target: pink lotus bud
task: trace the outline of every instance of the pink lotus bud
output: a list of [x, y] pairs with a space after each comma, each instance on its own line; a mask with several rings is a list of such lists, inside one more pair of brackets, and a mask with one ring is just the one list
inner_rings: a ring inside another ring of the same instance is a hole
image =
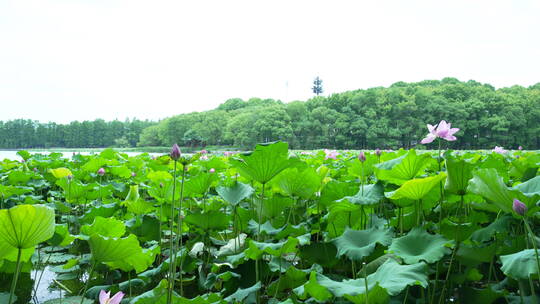
[[519, 145], [518, 150], [522, 151], [520, 150], [523, 150], [523, 148], [524, 147], [520, 146]]
[[207, 154], [208, 152], [208, 151], [204, 149], [199, 152], [202, 154]]
[[175, 160], [175, 161], [179, 159], [181, 155], [181, 151], [179, 146], [175, 143], [172, 148], [170, 155], [171, 159]]
[[375, 150], [375, 154], [378, 156], [381, 156], [382, 154], [381, 150], [378, 148]]
[[38, 168], [36, 167], [34, 167], [33, 170], [34, 172], [38, 172]]
[[519, 215], [524, 216], [528, 210], [527, 206], [522, 202], [517, 199], [514, 199], [512, 208], [514, 212], [515, 212]]
[[358, 156], [358, 158], [362, 163], [366, 161], [366, 157], [364, 152], [362, 150]]
[[132, 177], [136, 177], [136, 173], [135, 172], [131, 172], [131, 175]]
[[74, 179], [72, 178], [74, 178], [72, 174], [68, 174], [70, 175], [67, 175], [67, 179], [70, 181]]
[[98, 175], [100, 176], [104, 176], [106, 172], [104, 168], [100, 168], [97, 172]]
[[208, 171], [211, 173], [215, 173], [215, 170], [216, 169], [212, 168]]

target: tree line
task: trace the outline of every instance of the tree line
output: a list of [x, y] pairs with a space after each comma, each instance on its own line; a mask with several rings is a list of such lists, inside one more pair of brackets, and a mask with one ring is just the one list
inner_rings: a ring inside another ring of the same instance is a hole
[[169, 145], [175, 142], [185, 146], [230, 145], [249, 148], [257, 143], [278, 140], [287, 141], [293, 149], [309, 149], [328, 148], [345, 149], [406, 148], [416, 145], [427, 133], [426, 123], [435, 124], [444, 119], [461, 129], [456, 135], [459, 140], [447, 144], [452, 149], [491, 149], [496, 145], [511, 148], [522, 146], [526, 149], [538, 149], [540, 145], [540, 83], [527, 88], [520, 86], [497, 89], [490, 85], [472, 81], [462, 82], [454, 78], [446, 78], [441, 80], [429, 80], [413, 83], [398, 82], [387, 88], [379, 87], [345, 92], [324, 97], [318, 96], [304, 102], [296, 101], [285, 103], [271, 99], [252, 98], [246, 101], [238, 98], [228, 100], [214, 110], [173, 116], [143, 130], [139, 142], [139, 146]]
[[136, 119], [123, 121], [116, 120], [107, 122], [102, 119], [97, 119], [93, 121], [75, 121], [68, 124], [59, 124], [52, 122], [46, 123], [25, 119], [17, 119], [4, 122], [0, 120], [0, 148], [8, 149], [29, 148], [48, 148], [55, 147], [78, 148], [123, 147], [133, 147], [137, 145], [142, 130], [148, 127], [156, 124], [156, 122], [144, 121]]
[[497, 89], [490, 85], [472, 81], [462, 82], [454, 78], [445, 78], [441, 80], [429, 80], [413, 83], [398, 82], [390, 86], [356, 90], [327, 96], [317, 96], [309, 100], [284, 103], [278, 100], [255, 98], [244, 100], [237, 98], [227, 100], [214, 110], [176, 115], [157, 122], [135, 120], [106, 122], [100, 119], [94, 121], [74, 122], [65, 125], [53, 123], [41, 123], [29, 120], [14, 120], [0, 123], [0, 148], [143, 146], [169, 146], [175, 143], [183, 146], [200, 147], [211, 145], [220, 145], [250, 148], [257, 143], [281, 140], [288, 142], [293, 149], [315, 149], [324, 148], [345, 149], [406, 148], [416, 145], [427, 133], [426, 123], [435, 124], [444, 119], [460, 129], [457, 141], [448, 143], [450, 149], [491, 149], [496, 145], [511, 149], [522, 145], [525, 149], [540, 149], [540, 83], [529, 87], [515, 86]]

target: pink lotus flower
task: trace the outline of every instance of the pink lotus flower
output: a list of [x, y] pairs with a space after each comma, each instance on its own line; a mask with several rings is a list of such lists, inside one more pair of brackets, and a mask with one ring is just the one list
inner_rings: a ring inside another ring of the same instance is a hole
[[519, 215], [524, 216], [528, 210], [527, 206], [522, 202], [517, 199], [514, 199], [512, 208], [514, 212], [515, 212]]
[[216, 169], [212, 168], [208, 171], [211, 173], [215, 173], [215, 170]]
[[171, 151], [170, 155], [171, 159], [175, 160], [175, 161], [179, 159], [181, 155], [181, 151], [179, 146], [175, 143], [172, 148]]
[[364, 152], [362, 150], [358, 156], [358, 158], [362, 163], [366, 161], [366, 157]]
[[508, 151], [503, 148], [504, 147], [495, 146], [495, 149], [494, 147], [493, 152], [497, 153], [502, 155], [508, 152]]
[[202, 160], [208, 160], [208, 155], [204, 154], [199, 158]]
[[324, 149], [325, 156], [325, 160], [329, 159], [333, 159], [335, 160], [339, 154], [336, 150], [332, 150]]
[[523, 147], [520, 145], [518, 148], [519, 151], [523, 150]]
[[98, 175], [100, 176], [104, 176], [106, 172], [104, 168], [100, 168], [97, 172]]
[[421, 141], [422, 144], [427, 144], [433, 142], [433, 140], [437, 138], [441, 138], [450, 141], [455, 141], [457, 138], [453, 135], [461, 129], [457, 128], [451, 128], [451, 123], [447, 123], [444, 119], [439, 124], [435, 126], [428, 124], [427, 125], [429, 132], [429, 134], [423, 139]]
[[380, 157], [382, 153], [382, 152], [378, 147], [375, 151], [375, 154]]
[[99, 296], [99, 300], [100, 304], [119, 304], [124, 296], [124, 294], [123, 292], [119, 292], [115, 294], [111, 299], [110, 295], [110, 291], [108, 292], [103, 291], [105, 290], [101, 290]]
[[208, 151], [204, 149], [199, 152], [202, 154], [207, 154], [208, 152]]
[[131, 172], [131, 175], [132, 177], [136, 177], [136, 173], [135, 172]]

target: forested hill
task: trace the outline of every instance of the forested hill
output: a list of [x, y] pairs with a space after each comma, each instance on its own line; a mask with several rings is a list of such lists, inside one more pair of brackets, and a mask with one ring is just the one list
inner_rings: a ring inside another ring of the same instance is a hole
[[540, 83], [527, 88], [519, 86], [499, 89], [475, 81], [461, 82], [453, 78], [446, 78], [440, 81], [432, 80], [413, 83], [398, 82], [387, 88], [380, 87], [346, 92], [324, 97], [316, 97], [309, 100], [286, 103], [271, 99], [252, 98], [246, 101], [239, 99], [229, 99], [212, 111], [182, 114], [165, 119], [158, 123], [137, 120], [106, 122], [102, 120], [75, 122], [65, 125], [27, 120], [0, 121], [0, 148], [71, 147], [144, 146], [167, 146], [177, 143], [183, 146], [230, 145], [249, 148], [257, 143], [278, 140], [287, 141], [293, 149], [335, 148], [342, 149], [388, 148], [411, 147], [427, 134], [426, 123], [434, 124], [444, 119], [461, 129], [456, 135], [459, 140], [450, 143], [450, 147], [463, 149], [492, 148], [497, 145], [507, 148], [516, 148], [520, 145], [527, 149], [540, 149]]
[[388, 88], [381, 87], [346, 92], [325, 97], [316, 97], [305, 102], [299, 101], [284, 103], [275, 100], [254, 98], [247, 101], [232, 98], [211, 111], [178, 115], [164, 120], [142, 131], [139, 146], [166, 145], [177, 142], [182, 145], [227, 144], [251, 148], [255, 143], [280, 140], [288, 142], [293, 149], [331, 148], [351, 149], [408, 147], [415, 144], [427, 134], [426, 123], [435, 124], [444, 119], [461, 129], [456, 135], [458, 139], [449, 146], [455, 148], [492, 148], [497, 145], [515, 149], [520, 145], [527, 149], [538, 149], [540, 145], [540, 83], [528, 88], [517, 86], [495, 90], [491, 85], [479, 83], [475, 81], [461, 82], [453, 78], [446, 78], [440, 81], [424, 81], [416, 83], [397, 82]]

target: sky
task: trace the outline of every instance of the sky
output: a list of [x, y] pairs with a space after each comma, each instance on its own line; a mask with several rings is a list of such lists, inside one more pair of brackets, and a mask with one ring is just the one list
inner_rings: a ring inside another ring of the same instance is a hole
[[310, 99], [313, 79], [318, 75], [323, 81], [324, 95], [351, 90], [390, 85], [399, 81], [411, 82], [448, 77], [489, 83], [497, 88], [515, 85], [530, 86], [540, 81], [540, 1], [534, 0], [451, 0], [447, 1], [391, 0], [358, 1], [276, 0], [269, 1], [205, 0], [192, 1], [172, 0], [0, 0], [0, 121], [20, 118], [63, 123], [101, 118], [108, 120], [132, 118], [159, 120], [176, 114], [213, 109], [229, 98], [274, 98], [285, 102]]

